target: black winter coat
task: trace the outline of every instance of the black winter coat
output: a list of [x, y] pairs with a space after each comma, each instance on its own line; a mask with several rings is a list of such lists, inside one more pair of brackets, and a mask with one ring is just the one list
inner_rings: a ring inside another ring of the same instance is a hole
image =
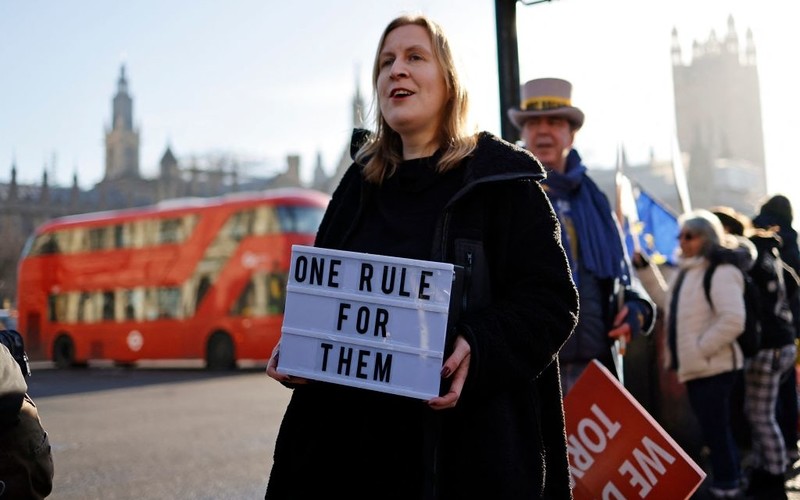
[[[279, 431], [266, 499], [320, 498], [337, 492], [348, 498], [439, 498], [444, 499], [495, 498], [500, 499], [571, 498], [557, 354], [577, 323], [578, 298], [560, 240], [557, 218], [539, 183], [545, 172], [530, 153], [484, 132], [473, 155], [465, 161], [464, 184], [439, 216], [437, 235], [431, 243], [430, 259], [465, 266], [463, 308], [452, 332], [464, 336], [472, 347], [470, 370], [459, 404], [452, 410], [432, 411], [421, 401], [324, 383], [296, 387]], [[330, 203], [316, 238], [316, 246], [343, 249], [380, 187], [364, 182], [359, 165], [354, 164], [345, 174]]]
[[758, 287], [759, 293], [759, 316], [762, 326], [761, 349], [777, 349], [793, 343], [795, 338], [795, 329], [790, 305], [789, 290], [796, 290], [796, 284], [789, 281], [795, 278], [783, 271], [784, 264], [780, 257], [779, 249], [781, 242], [777, 236], [756, 234], [750, 237], [756, 248], [758, 256], [749, 273]]

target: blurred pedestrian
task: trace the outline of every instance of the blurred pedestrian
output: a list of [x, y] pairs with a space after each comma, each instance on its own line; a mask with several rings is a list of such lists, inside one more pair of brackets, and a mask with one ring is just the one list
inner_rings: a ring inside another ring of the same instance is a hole
[[[651, 333], [655, 318], [655, 307], [633, 273], [623, 243], [624, 239], [619, 224], [607, 198], [591, 178], [577, 150], [573, 148], [575, 136], [584, 123], [584, 113], [571, 102], [572, 84], [566, 80], [555, 78], [539, 78], [523, 84], [521, 107], [508, 110], [509, 117], [520, 131], [526, 148], [532, 152], [548, 171], [544, 186], [561, 223], [561, 236], [580, 297], [579, 325], [559, 354], [563, 390], [566, 395], [592, 359], [597, 359], [616, 375], [623, 373], [621, 363], [625, 345], [635, 336]], [[622, 344], [620, 352], [614, 349], [614, 340]]]
[[[744, 456], [743, 461], [745, 468], [749, 468], [749, 460], [751, 456], [753, 438], [750, 423], [745, 413], [745, 370], [735, 371], [735, 381], [731, 396], [731, 425], [735, 439], [740, 451]], [[748, 217], [729, 206], [720, 206], [711, 207], [710, 211], [719, 218], [725, 233], [734, 237], [737, 245], [736, 250], [743, 253], [743, 259], [751, 262], [750, 269], [757, 256], [756, 246], [744, 234], [751, 234], [753, 229], [752, 223]]]
[[[794, 366], [797, 354], [794, 342], [795, 329], [787, 291], [787, 282], [792, 281], [791, 290], [796, 290], [798, 286], [796, 277], [790, 269], [785, 273], [779, 250], [782, 243], [777, 233], [767, 229], [754, 229], [749, 218], [729, 207], [715, 207], [714, 211], [727, 231], [741, 241], [746, 237], [754, 249], [757, 257], [748, 274], [757, 287], [759, 300], [758, 319], [761, 326], [761, 337], [758, 352], [752, 357], [745, 360], [742, 408], [749, 424], [751, 452], [746, 461], [749, 475], [747, 492], [750, 497], [777, 500], [786, 497], [784, 472], [789, 464], [785, 441], [776, 417], [779, 383]], [[734, 416], [737, 410], [734, 406]]]
[[[668, 368], [677, 371], [678, 380], [685, 384], [690, 405], [700, 425], [703, 440], [710, 450], [712, 482], [709, 492], [714, 498], [736, 498], [742, 495], [740, 457], [731, 426], [731, 396], [737, 375], [744, 365], [744, 356], [736, 340], [745, 325], [744, 288], [744, 277], [742, 269], [750, 266], [754, 257], [732, 249], [739, 248], [735, 238], [726, 235], [719, 219], [708, 210], [697, 210], [683, 214], [680, 219], [678, 272], [671, 277], [667, 289], [661, 288], [646, 267], [640, 275], [655, 302], [666, 311], [665, 323], [667, 327], [665, 359]], [[711, 276], [709, 293], [710, 301], [706, 299], [703, 281], [712, 259], [719, 263]]]
[[745, 374], [745, 412], [751, 427], [754, 463], [750, 478], [749, 493], [757, 498], [770, 499], [786, 499], [784, 472], [790, 464], [784, 438], [776, 418], [776, 413], [780, 380], [794, 368], [797, 352], [795, 341], [796, 333], [787, 295], [783, 266], [779, 252], [781, 241], [777, 234], [767, 230], [759, 229], [749, 238], [754, 242], [758, 252], [758, 258], [750, 273], [758, 287], [760, 300], [761, 346], [756, 356], [746, 361]]
[[271, 500], [340, 497], [355, 499], [571, 498], [557, 354], [577, 322], [578, 298], [558, 236], [558, 221], [540, 185], [545, 173], [530, 153], [487, 133], [475, 134], [466, 130], [467, 96], [455, 68], [447, 38], [437, 24], [423, 16], [401, 16], [384, 28], [372, 70], [376, 104], [376, 131], [354, 143], [355, 160], [337, 187], [318, 231], [315, 245], [320, 247], [452, 263], [465, 267], [461, 310], [450, 335], [442, 374], [449, 389], [444, 395], [425, 402], [377, 392], [286, 376], [277, 371], [281, 347], [277, 347], [266, 371], [271, 377], [295, 388], [277, 438], [266, 498]]
[[39, 499], [47, 497], [51, 493], [54, 471], [50, 445], [47, 433], [42, 426], [36, 405], [27, 393], [27, 385], [25, 378], [30, 372], [21, 337], [18, 332], [11, 330], [0, 330], [0, 499]]
[[[755, 227], [775, 230], [781, 239], [781, 245], [779, 250], [782, 261], [794, 271], [795, 276], [800, 275], [800, 249], [798, 245], [798, 234], [793, 227], [793, 210], [791, 202], [785, 195], [776, 194], [766, 199], [759, 209], [758, 214], [753, 217], [753, 223]], [[798, 413], [797, 373], [795, 368], [786, 372], [780, 383], [777, 406], [777, 417], [786, 446], [789, 469], [800, 457], [798, 450], [798, 428], [800, 417]], [[800, 292], [790, 289], [794, 282], [792, 275], [786, 275], [786, 281], [788, 298], [793, 317], [795, 329], [795, 345], [800, 334]]]

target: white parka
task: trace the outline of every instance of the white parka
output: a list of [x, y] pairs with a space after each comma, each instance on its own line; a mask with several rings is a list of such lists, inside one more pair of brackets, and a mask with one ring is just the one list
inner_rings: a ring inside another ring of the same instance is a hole
[[[682, 382], [698, 378], [707, 377], [744, 367], [744, 357], [736, 339], [744, 328], [745, 313], [744, 302], [744, 279], [740, 270], [732, 264], [720, 264], [712, 275], [710, 293], [713, 309], [706, 299], [703, 287], [703, 276], [709, 264], [708, 259], [700, 256], [680, 260], [678, 268], [686, 273], [678, 295], [677, 322], [678, 380]], [[669, 325], [672, 294], [679, 272], [672, 277], [665, 299], [665, 325]], [[671, 353], [669, 347], [664, 350], [667, 364], [671, 363]]]
[[[744, 367], [744, 358], [736, 339], [743, 330], [745, 321], [745, 308], [743, 296], [744, 282], [741, 271], [734, 264], [719, 264], [712, 276], [710, 293], [713, 309], [706, 299], [703, 287], [703, 276], [709, 265], [708, 259], [702, 257], [683, 258], [679, 262], [679, 271], [685, 271], [685, 277], [679, 293], [677, 305], [676, 344], [678, 359], [678, 378], [680, 382], [711, 376]], [[671, 352], [668, 345], [668, 326], [670, 322], [670, 300], [680, 272], [674, 273], [666, 290], [658, 286], [652, 272], [641, 270], [639, 276], [652, 298], [665, 314], [664, 322], [665, 362], [668, 368], [671, 364]]]

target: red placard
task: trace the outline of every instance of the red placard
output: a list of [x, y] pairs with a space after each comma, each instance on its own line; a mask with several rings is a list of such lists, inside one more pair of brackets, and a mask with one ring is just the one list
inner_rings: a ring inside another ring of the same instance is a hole
[[619, 500], [637, 498], [688, 499], [707, 475], [677, 444], [614, 377], [598, 361], [592, 361], [564, 399], [569, 458], [573, 485], [573, 495], [576, 500], [587, 499]]

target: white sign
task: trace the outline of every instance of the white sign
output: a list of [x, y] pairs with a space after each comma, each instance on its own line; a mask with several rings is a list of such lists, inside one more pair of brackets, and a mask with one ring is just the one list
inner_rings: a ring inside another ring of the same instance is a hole
[[451, 264], [293, 245], [292, 256], [280, 345], [279, 372], [292, 375], [426, 400], [439, 395], [440, 382], [451, 290], [455, 267]]

